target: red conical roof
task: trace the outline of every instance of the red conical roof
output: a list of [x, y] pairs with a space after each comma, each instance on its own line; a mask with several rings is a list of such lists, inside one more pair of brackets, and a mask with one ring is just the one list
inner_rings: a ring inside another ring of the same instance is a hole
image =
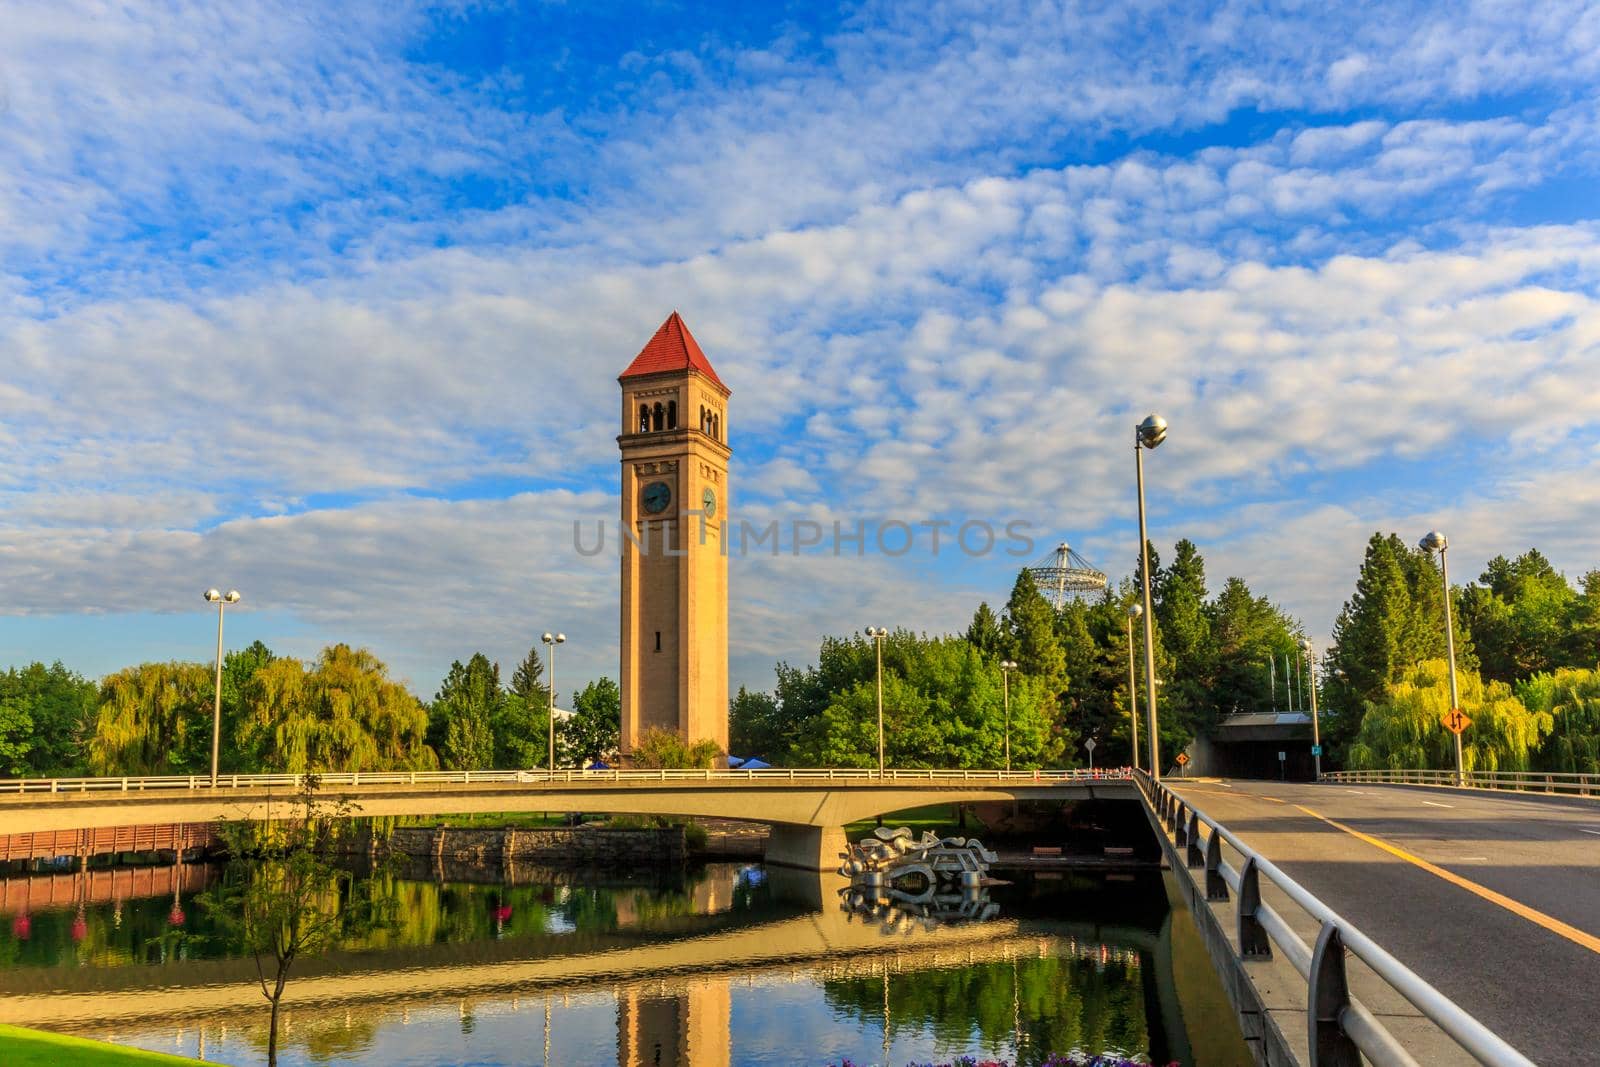
[[692, 370], [704, 375], [725, 392], [731, 392], [720, 379], [678, 313], [674, 310], [618, 379]]

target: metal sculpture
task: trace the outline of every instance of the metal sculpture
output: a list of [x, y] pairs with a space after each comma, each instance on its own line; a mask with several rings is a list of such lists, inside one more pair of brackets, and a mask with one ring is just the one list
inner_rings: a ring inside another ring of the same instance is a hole
[[840, 855], [843, 860], [839, 873], [870, 888], [893, 888], [897, 883], [920, 882], [930, 894], [942, 883], [956, 883], [965, 888], [981, 886], [990, 865], [997, 860], [996, 854], [987, 850], [976, 838], [939, 837], [925, 830], [920, 840], [914, 840], [909, 828], [890, 829], [880, 826], [868, 837], [850, 846], [849, 851]]

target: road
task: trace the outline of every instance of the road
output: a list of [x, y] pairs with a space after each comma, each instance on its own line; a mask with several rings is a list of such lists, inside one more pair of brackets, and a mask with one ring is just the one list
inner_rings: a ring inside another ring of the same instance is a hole
[[1404, 963], [1540, 1065], [1600, 1065], [1600, 1026], [1596, 1010], [1600, 979], [1600, 800], [1397, 786], [1214, 781], [1185, 785], [1170, 777], [1165, 783], [1238, 835]]

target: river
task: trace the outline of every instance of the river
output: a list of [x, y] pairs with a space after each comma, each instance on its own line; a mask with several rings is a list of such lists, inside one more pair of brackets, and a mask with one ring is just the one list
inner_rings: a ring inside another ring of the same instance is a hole
[[[1120, 1051], [1138, 1060], [1196, 1067], [1242, 1067], [1251, 1060], [1196, 930], [1163, 871], [999, 873], [1010, 882], [934, 917], [897, 909], [853, 910], [840, 878], [747, 863], [711, 863], [677, 875], [636, 878], [512, 869], [509, 883], [465, 880], [485, 872], [448, 872], [434, 879], [383, 876], [382, 892], [396, 903], [392, 923], [335, 952], [296, 963], [288, 988], [280, 1061], [284, 1065], [734, 1065], [944, 1062], [962, 1054], [1037, 1065], [1052, 1053]], [[197, 897], [218, 875], [214, 866], [189, 866], [0, 878], [0, 1020], [237, 1065], [264, 1063], [267, 1011], [253, 963], [224, 938]]]

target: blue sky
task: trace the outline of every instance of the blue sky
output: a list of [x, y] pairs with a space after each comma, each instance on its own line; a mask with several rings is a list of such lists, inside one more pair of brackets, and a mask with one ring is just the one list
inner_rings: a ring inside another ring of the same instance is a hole
[[[754, 4], [99, 4], [7, 4], [0, 73], [0, 663], [59, 658], [92, 675], [144, 658], [207, 658], [213, 623], [198, 594], [212, 584], [244, 592], [229, 635], [308, 657], [332, 639], [368, 645], [427, 696], [450, 661], [480, 649], [509, 664], [545, 629], [565, 629], [565, 680], [616, 672], [616, 564], [573, 553], [571, 525], [616, 514], [615, 375], [676, 307], [732, 389], [733, 507], [747, 519], [1022, 520], [1120, 575], [1135, 551], [1128, 435], [1147, 410], [1162, 411], [1174, 429], [1149, 464], [1152, 538], [1199, 542], [1214, 585], [1238, 573], [1326, 636], [1372, 529], [1450, 532], [1459, 577], [1535, 543], [1573, 576], [1600, 563], [1600, 7], [1554, 2], [1532, 9], [1385, 4], [1264, 12], [1248, 5]], [[767, 686], [774, 660], [808, 660], [820, 636], [872, 623], [955, 630], [980, 598], [1004, 599], [1016, 561], [919, 553], [733, 561], [733, 681]]]

